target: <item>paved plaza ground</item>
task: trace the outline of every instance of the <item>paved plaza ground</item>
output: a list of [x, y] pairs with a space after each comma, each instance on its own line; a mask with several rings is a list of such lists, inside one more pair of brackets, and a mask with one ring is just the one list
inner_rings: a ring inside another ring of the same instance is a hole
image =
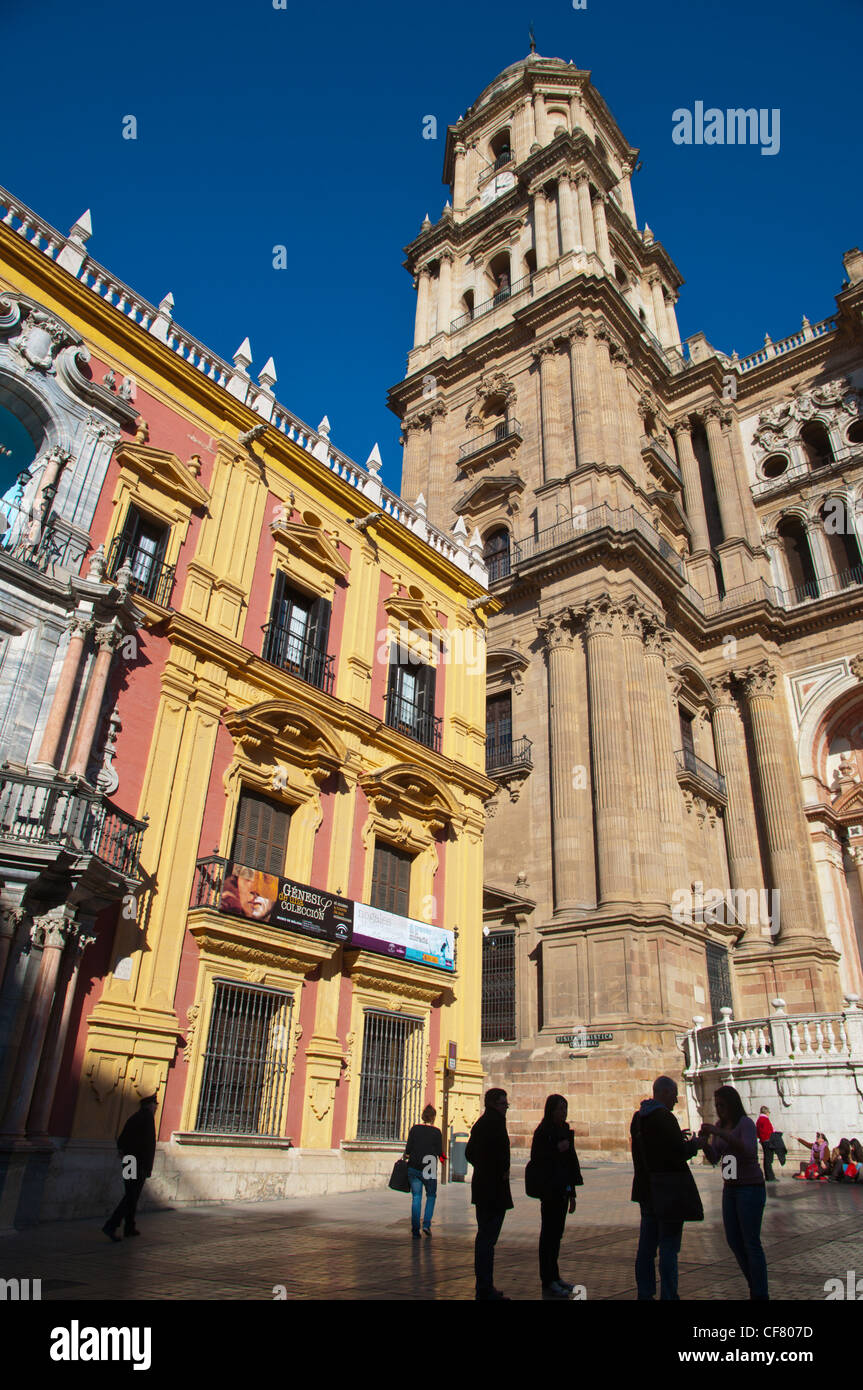
[[[408, 1197], [383, 1188], [352, 1194], [237, 1205], [204, 1205], [139, 1213], [141, 1236], [112, 1246], [93, 1220], [66, 1221], [0, 1235], [0, 1278], [41, 1278], [43, 1300], [272, 1300], [279, 1285], [289, 1300], [472, 1300], [474, 1227], [468, 1185], [452, 1184], [440, 1187], [431, 1240], [411, 1240]], [[863, 1277], [863, 1187], [794, 1182], [787, 1168], [781, 1181], [769, 1188], [763, 1230], [773, 1300], [825, 1300], [825, 1282], [854, 1270]], [[560, 1261], [562, 1277], [585, 1287], [588, 1300], [634, 1300], [633, 1269], [639, 1210], [629, 1202], [631, 1171], [628, 1165], [586, 1166], [576, 1216], [569, 1218]], [[680, 1295], [683, 1300], [738, 1300], [748, 1293], [724, 1240], [721, 1223], [721, 1177], [694, 1165], [706, 1212], [705, 1223], [686, 1226], [680, 1260]], [[539, 1204], [524, 1196], [522, 1169], [514, 1172], [515, 1211], [508, 1213], [497, 1249], [496, 1284], [513, 1299], [536, 1300], [540, 1297], [537, 1263]]]

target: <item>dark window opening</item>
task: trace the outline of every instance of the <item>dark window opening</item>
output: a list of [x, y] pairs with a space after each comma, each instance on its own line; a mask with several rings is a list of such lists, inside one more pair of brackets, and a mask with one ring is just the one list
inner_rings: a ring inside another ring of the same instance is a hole
[[370, 905], [405, 917], [409, 915], [410, 881], [413, 858], [411, 854], [395, 848], [378, 840], [375, 845]]
[[240, 796], [231, 856], [233, 863], [278, 876], [284, 875], [291, 813], [291, 808], [273, 802], [256, 792], [244, 790]]
[[516, 1040], [515, 935], [513, 931], [491, 931], [483, 937], [481, 1039], [483, 1043], [507, 1042]]
[[278, 571], [276, 578], [269, 622], [264, 627], [263, 659], [329, 694], [333, 684], [333, 659], [327, 652], [331, 607], [330, 601], [322, 597], [304, 594], [289, 587], [284, 572]]
[[166, 525], [130, 507], [121, 534], [111, 542], [106, 569], [108, 578], [116, 579], [120, 569], [128, 563], [131, 571], [130, 590], [161, 605], [167, 603], [173, 580], [173, 568], [164, 564], [170, 530]]
[[423, 1020], [369, 1010], [365, 1013], [357, 1131], [357, 1139], [374, 1139], [391, 1142], [406, 1139], [410, 1127], [419, 1121], [424, 1088], [423, 1065]]
[[493, 532], [486, 538], [483, 554], [484, 561], [488, 569], [490, 584], [498, 579], [506, 577], [510, 574], [511, 566], [510, 533], [504, 527]]
[[488, 698], [486, 705], [486, 769], [506, 766], [512, 762], [512, 700], [511, 691]]
[[706, 955], [710, 1000], [713, 1023], [722, 1022], [720, 1010], [724, 1007], [732, 1008], [733, 1004], [728, 956], [727, 949], [709, 942], [706, 947]]
[[288, 1060], [292, 998], [291, 994], [217, 980], [206, 1050], [196, 1126], [197, 1132], [282, 1137], [284, 1108], [287, 1096]]
[[386, 707], [386, 725], [439, 752], [441, 721], [434, 715], [436, 674], [435, 668], [421, 663], [410, 653], [397, 644], [391, 647], [389, 682]]

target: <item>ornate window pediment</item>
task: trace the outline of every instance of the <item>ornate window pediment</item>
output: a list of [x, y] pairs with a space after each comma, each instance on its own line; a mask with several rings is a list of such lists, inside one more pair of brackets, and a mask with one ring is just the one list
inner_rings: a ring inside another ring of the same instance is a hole
[[444, 630], [438, 620], [436, 612], [415, 587], [412, 585], [407, 595], [391, 595], [384, 603], [384, 607], [389, 616], [401, 626], [424, 635], [430, 635]]
[[348, 562], [343, 558], [334, 542], [319, 525], [313, 525], [306, 522], [291, 521], [286, 518], [284, 508], [280, 508], [270, 523], [270, 529], [275, 540], [282, 543], [290, 554], [307, 563], [315, 570], [321, 570], [335, 578], [348, 574]]
[[347, 751], [343, 742], [326, 720], [309, 707], [292, 701], [267, 701], [240, 711], [233, 711], [223, 717], [225, 725], [238, 747], [250, 761], [276, 763], [285, 762], [305, 769], [318, 784], [343, 766], [347, 758]]
[[501, 688], [510, 685], [516, 694], [521, 694], [523, 689], [523, 676], [530, 663], [530, 658], [516, 648], [497, 648], [488, 650], [486, 667], [487, 677], [487, 685], [490, 690]]
[[853, 388], [848, 378], [839, 378], [819, 385], [797, 387], [791, 400], [777, 402], [761, 411], [753, 437], [753, 446], [766, 455], [782, 449], [799, 437], [801, 428], [810, 421], [819, 421], [828, 427], [841, 428], [860, 414], [861, 392]]
[[189, 467], [182, 462], [173, 452], [135, 443], [123, 443], [116, 449], [114, 457], [119, 466], [128, 470], [159, 493], [168, 495], [184, 503], [191, 509], [202, 508], [210, 502], [209, 493], [199, 482]]
[[503, 476], [490, 475], [475, 484], [455, 505], [454, 509], [457, 513], [467, 515], [474, 519], [486, 512], [502, 509], [511, 515], [519, 511], [520, 497], [525, 488], [524, 480], [515, 474]]
[[426, 770], [414, 764], [397, 764], [377, 773], [369, 773], [360, 778], [360, 783], [375, 815], [387, 817], [407, 817], [424, 824], [432, 835], [443, 831], [460, 817], [460, 809], [444, 781]]

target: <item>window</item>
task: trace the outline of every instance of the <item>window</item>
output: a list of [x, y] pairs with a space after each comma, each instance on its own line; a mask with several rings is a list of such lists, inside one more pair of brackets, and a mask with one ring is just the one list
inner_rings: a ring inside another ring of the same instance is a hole
[[410, 876], [413, 858], [410, 854], [394, 848], [383, 842], [375, 842], [371, 896], [371, 905], [407, 917], [409, 910]]
[[107, 573], [109, 578], [115, 579], [120, 569], [128, 562], [131, 567], [131, 591], [166, 607], [173, 581], [173, 567], [166, 566], [164, 562], [170, 531], [166, 525], [130, 507], [121, 533], [112, 541], [108, 556]]
[[436, 673], [434, 668], [420, 663], [396, 643], [391, 648], [389, 682], [385, 722], [391, 727], [438, 751], [440, 747], [440, 734], [441, 720], [434, 715]]
[[512, 161], [510, 131], [508, 127], [496, 133], [490, 142], [490, 151], [494, 168], [499, 168]]
[[827, 429], [824, 425], [816, 421], [810, 421], [801, 428], [800, 435], [800, 440], [810, 468], [815, 469], [827, 466], [833, 462], [833, 452]]
[[713, 1023], [721, 1022], [720, 1010], [724, 1007], [733, 1007], [733, 1003], [727, 949], [709, 942], [706, 947], [706, 953], [709, 991]]
[[284, 873], [291, 811], [286, 807], [272, 802], [257, 793], [245, 790], [241, 792], [231, 857], [234, 863], [279, 876]]
[[292, 998], [288, 993], [223, 981], [216, 981], [196, 1127], [197, 1132], [280, 1137], [287, 1093], [288, 1061]]
[[506, 529], [502, 528], [493, 532], [486, 538], [483, 557], [488, 569], [490, 582], [509, 576], [511, 567], [510, 556], [510, 535]]
[[278, 571], [274, 588], [270, 619], [264, 628], [263, 658], [320, 689], [330, 692], [333, 684], [333, 659], [327, 652], [331, 604], [326, 599], [301, 593], [288, 587], [285, 573]]
[[390, 1141], [405, 1139], [411, 1126], [419, 1121], [424, 1087], [423, 1067], [424, 1031], [422, 1020], [368, 1009], [365, 1014], [357, 1138]]
[[486, 766], [487, 770], [505, 766], [512, 762], [512, 697], [510, 691], [488, 699], [486, 705]]
[[681, 709], [679, 711], [679, 717], [682, 746], [685, 758], [695, 758], [695, 753], [693, 731], [694, 720], [692, 715]]
[[487, 1043], [516, 1040], [515, 1004], [515, 935], [513, 931], [490, 931], [483, 939], [481, 1041]]
[[802, 522], [797, 516], [782, 519], [776, 528], [777, 534], [781, 539], [792, 584], [792, 602], [800, 602], [808, 598], [819, 598], [820, 591], [807, 534]]

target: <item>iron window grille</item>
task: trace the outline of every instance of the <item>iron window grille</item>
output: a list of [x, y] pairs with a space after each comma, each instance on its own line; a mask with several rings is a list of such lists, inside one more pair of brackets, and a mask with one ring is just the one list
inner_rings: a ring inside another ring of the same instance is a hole
[[400, 648], [394, 644], [391, 650], [389, 683], [386, 702], [385, 721], [388, 726], [436, 751], [440, 751], [442, 719], [434, 715], [436, 679], [436, 668], [400, 657]]
[[411, 1125], [419, 1122], [424, 1088], [424, 1028], [422, 1019], [391, 1014], [377, 1010], [367, 1010], [365, 1014], [357, 1132], [357, 1139], [396, 1141], [406, 1138]]
[[733, 1008], [733, 1002], [727, 949], [707, 942], [706, 955], [709, 991], [712, 1014], [714, 1023], [721, 1022], [720, 1010], [724, 1007]]
[[106, 567], [107, 578], [115, 579], [122, 567], [128, 563], [131, 572], [130, 585], [132, 592], [150, 600], [161, 607], [169, 607], [176, 567], [164, 563], [170, 529], [138, 512], [133, 506], [129, 511], [121, 534], [114, 538], [109, 548]]
[[196, 1127], [197, 1132], [281, 1138], [288, 1088], [289, 1046], [293, 997], [290, 993], [228, 981], [216, 981]]
[[327, 652], [331, 605], [325, 598], [306, 595], [290, 588], [282, 571], [277, 572], [269, 622], [264, 627], [263, 659], [327, 693], [332, 693], [334, 679], [334, 657]]
[[481, 1039], [483, 1043], [509, 1042], [516, 1040], [515, 997], [515, 933], [511, 931], [490, 931], [488, 935], [483, 937]]

